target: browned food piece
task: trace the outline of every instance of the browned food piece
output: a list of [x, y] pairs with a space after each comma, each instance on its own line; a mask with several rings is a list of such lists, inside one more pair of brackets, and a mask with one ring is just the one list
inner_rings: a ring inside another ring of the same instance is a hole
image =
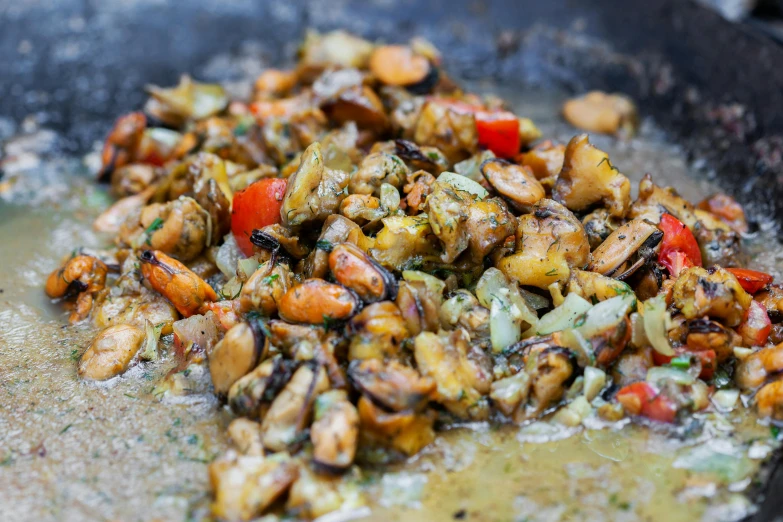
[[754, 299], [764, 306], [772, 322], [777, 323], [783, 321], [783, 285], [772, 283], [765, 289], [755, 294]]
[[329, 119], [339, 125], [351, 121], [355, 122], [359, 128], [379, 133], [385, 131], [389, 125], [389, 121], [380, 98], [371, 88], [365, 85], [356, 85], [342, 90], [335, 98], [328, 101], [321, 107]]
[[317, 396], [328, 389], [329, 381], [323, 367], [310, 364], [305, 364], [295, 372], [288, 383], [272, 403], [262, 422], [262, 436], [264, 447], [272, 451], [282, 451], [293, 445], [298, 441], [302, 431], [310, 422], [312, 417], [312, 406]]
[[636, 107], [631, 99], [621, 94], [609, 94], [599, 91], [591, 91], [583, 96], [568, 100], [563, 107], [563, 117], [574, 126], [585, 131], [612, 134], [622, 133], [629, 136], [635, 134], [638, 124], [638, 116]]
[[295, 286], [285, 293], [279, 303], [279, 314], [285, 321], [313, 324], [320, 324], [330, 320], [345, 320], [354, 315], [361, 308], [361, 302], [355, 294], [342, 286], [326, 282], [321, 279], [314, 278], [306, 280], [300, 285]]
[[399, 308], [393, 302], [385, 301], [368, 305], [358, 314], [351, 319], [348, 331], [351, 335], [349, 350], [349, 360], [362, 359], [396, 357], [399, 353], [401, 342], [410, 335]]
[[414, 455], [435, 440], [435, 432], [433, 428], [435, 417], [431, 411], [419, 414], [410, 411], [389, 413], [376, 406], [366, 397], [361, 397], [358, 402], [358, 410], [360, 418], [362, 445], [389, 447], [406, 455]]
[[321, 278], [325, 277], [329, 269], [328, 265], [329, 249], [332, 245], [347, 241], [350, 233], [355, 230], [360, 231], [357, 224], [341, 215], [331, 215], [325, 220], [315, 248], [306, 259], [304, 264], [305, 276], [309, 278]]
[[687, 319], [694, 319], [705, 315], [721, 320], [726, 326], [733, 327], [739, 325], [752, 300], [752, 296], [743, 289], [733, 274], [721, 268], [708, 270], [698, 267], [692, 267], [684, 270], [677, 279], [673, 288], [672, 301], [673, 305], [678, 308]]
[[734, 348], [742, 345], [742, 340], [741, 336], [731, 329], [724, 326], [719, 323], [703, 318], [699, 318], [687, 322], [687, 334], [684, 341], [690, 350], [695, 351], [715, 350], [717, 361], [721, 363], [732, 357]]
[[447, 104], [435, 100], [425, 103], [421, 110], [413, 132], [414, 141], [420, 145], [436, 147], [453, 163], [463, 160], [475, 153], [478, 146], [478, 139], [474, 117], [471, 113], [457, 110]]
[[71, 257], [60, 267], [56, 269], [48, 276], [45, 286], [45, 293], [52, 298], [61, 298], [73, 294], [77, 296], [75, 308], [70, 315], [69, 320], [72, 324], [87, 318], [91, 311], [95, 295], [104, 288], [108, 269], [104, 263], [94, 256], [80, 254]]
[[217, 344], [209, 355], [209, 368], [215, 392], [219, 396], [225, 396], [235, 382], [253, 370], [262, 358], [265, 351], [265, 338], [259, 327], [244, 322], [233, 326]]
[[741, 361], [737, 366], [734, 377], [736, 383], [742, 390], [753, 390], [764, 384], [768, 377], [775, 375], [783, 371], [783, 344], [779, 344], [773, 347], [767, 347], [751, 354]]
[[532, 169], [523, 165], [517, 165], [497, 158], [484, 161], [480, 168], [482, 174], [499, 195], [503, 197], [512, 207], [521, 212], [529, 212], [533, 205], [546, 196], [544, 188], [534, 175]]
[[472, 202], [467, 209], [468, 218], [464, 225], [468, 235], [468, 250], [474, 263], [480, 263], [496, 248], [502, 245], [507, 238], [514, 235], [517, 227], [517, 220], [509, 211], [504, 201], [499, 198], [491, 198]]
[[182, 316], [189, 317], [204, 310], [204, 305], [218, 299], [215, 291], [204, 281], [180, 262], [159, 251], [146, 250], [140, 256], [142, 274], [152, 287], [170, 301]]
[[507, 276], [524, 286], [534, 286], [545, 290], [554, 282], [568, 280], [571, 266], [582, 268], [589, 262], [590, 248], [582, 223], [566, 208], [557, 202], [547, 199], [541, 199], [535, 206], [533, 213], [520, 216], [516, 234], [516, 245], [514, 254], [497, 260], [496, 266]]
[[318, 396], [315, 402], [315, 419], [311, 428], [310, 435], [313, 445], [313, 460], [319, 469], [333, 473], [338, 473], [344, 471], [353, 464], [358, 444], [359, 420], [357, 408], [349, 401], [345, 390], [330, 390]]
[[266, 261], [252, 274], [244, 284], [240, 292], [240, 311], [244, 313], [254, 310], [259, 310], [264, 316], [272, 316], [277, 313], [279, 304], [286, 292], [291, 288], [293, 283], [291, 271], [285, 264], [277, 264], [270, 267], [270, 262]]
[[563, 166], [554, 188], [553, 199], [563, 204], [572, 211], [583, 211], [600, 204], [606, 207], [612, 216], [623, 217], [630, 206], [630, 182], [611, 162], [607, 154], [591, 145], [586, 134], [582, 134], [573, 138], [566, 147]]
[[743, 208], [735, 199], [726, 194], [718, 193], [700, 202], [696, 208], [713, 213], [719, 219], [727, 224], [733, 230], [738, 233], [744, 233], [748, 231], [748, 226]]
[[657, 254], [657, 248], [663, 237], [663, 233], [652, 223], [639, 219], [634, 219], [617, 228], [592, 254], [592, 260], [586, 269], [619, 279], [623, 279], [629, 276]]
[[468, 246], [468, 230], [465, 224], [468, 218], [468, 207], [473, 201], [472, 195], [468, 192], [456, 189], [448, 183], [434, 182], [432, 192], [427, 198], [425, 208], [428, 214], [432, 231], [439, 239], [443, 247], [443, 252], [439, 258], [445, 263], [452, 263]]
[[386, 409], [399, 412], [408, 411], [421, 412], [426, 406], [436, 388], [436, 384], [431, 378], [420, 375], [415, 369], [393, 360], [385, 362], [379, 359], [370, 359], [361, 361], [353, 361], [349, 368], [349, 376], [353, 385], [374, 402]]
[[623, 224], [622, 220], [611, 215], [607, 209], [603, 208], [599, 208], [588, 214], [581, 219], [590, 244], [591, 250], [595, 250], [616, 230]]
[[81, 378], [89, 380], [106, 380], [122, 373], [127, 369], [131, 361], [138, 351], [145, 337], [144, 330], [131, 325], [116, 325], [108, 328], [97, 335], [93, 340], [90, 346], [82, 355], [79, 362], [77, 373]]
[[384, 152], [370, 153], [363, 159], [357, 170], [351, 176], [348, 187], [350, 194], [362, 194], [380, 196], [380, 188], [383, 183], [387, 183], [397, 188], [401, 188], [410, 172], [406, 165], [398, 156]]
[[298, 79], [296, 72], [292, 71], [276, 69], [267, 69], [258, 76], [254, 84], [255, 93], [254, 94], [256, 98], [264, 98], [268, 96], [282, 96], [286, 94], [294, 88]]
[[395, 45], [387, 45], [376, 48], [371, 56], [369, 64], [371, 72], [382, 82], [388, 85], [399, 86], [409, 86], [417, 84], [425, 80], [430, 73], [431, 65], [427, 58], [414, 52], [409, 46]]
[[562, 169], [563, 165], [566, 147], [562, 144], [554, 144], [551, 140], [547, 140], [535, 146], [535, 147], [528, 152], [521, 154], [519, 157], [521, 165], [529, 167], [535, 176], [542, 184], [545, 188], [550, 189], [553, 187], [557, 176]]
[[783, 380], [777, 380], [763, 386], [757, 393], [755, 399], [757, 410], [760, 417], [770, 417], [776, 420], [783, 420]]
[[267, 457], [256, 455], [239, 456], [234, 453], [230, 453], [213, 461], [208, 467], [210, 483], [214, 498], [211, 507], [212, 514], [219, 519], [226, 520], [248, 521], [257, 517], [273, 504], [275, 500], [286, 492], [299, 475], [298, 466], [287, 454], [283, 454]]
[[146, 116], [140, 112], [134, 112], [122, 116], [118, 118], [106, 139], [101, 155], [102, 167], [97, 176], [98, 181], [107, 179], [115, 170], [135, 160], [136, 152], [147, 124]]
[[342, 243], [335, 246], [329, 256], [329, 267], [336, 280], [341, 284], [354, 291], [367, 303], [377, 302], [386, 299], [395, 299], [397, 294], [397, 283], [393, 275], [368, 256], [358, 247], [349, 243]]
[[646, 378], [647, 370], [654, 365], [652, 354], [652, 348], [647, 346], [641, 348], [631, 349], [624, 351], [617, 360], [612, 369], [612, 378], [617, 385], [622, 387], [637, 381], [642, 381]]
[[416, 336], [414, 351], [417, 365], [422, 374], [432, 378], [438, 386], [432, 400], [440, 403], [453, 414], [461, 418], [475, 420], [486, 420], [490, 412], [487, 400], [492, 379], [490, 370], [482, 365], [480, 361], [470, 356], [469, 337], [464, 330], [458, 329], [452, 332], [443, 332], [439, 334], [423, 332]]

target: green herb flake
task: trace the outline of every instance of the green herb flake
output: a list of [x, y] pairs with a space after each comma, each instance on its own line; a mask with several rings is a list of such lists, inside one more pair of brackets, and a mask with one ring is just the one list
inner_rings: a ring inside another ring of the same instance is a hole
[[79, 356], [78, 349], [72, 349], [69, 356], [71, 360], [75, 361], [79, 359]]
[[770, 432], [773, 439], [778, 440], [780, 437], [780, 427], [776, 425], [771, 425], [770, 428]]
[[70, 423], [64, 427], [59, 433], [61, 435], [68, 431], [73, 425], [74, 424]]
[[554, 268], [545, 273], [545, 276], [553, 276], [557, 274], [557, 270], [558, 269]]
[[691, 364], [690, 356], [680, 355], [682, 356], [677, 356], [673, 358], [670, 362], [671, 367], [686, 370], [690, 368]]
[[267, 276], [262, 279], [263, 284], [268, 285], [270, 285], [279, 278], [279, 274], [272, 274], [268, 276]]
[[327, 240], [318, 240], [315, 245], [317, 249], [322, 250], [328, 253], [332, 251], [333, 247], [332, 243]]

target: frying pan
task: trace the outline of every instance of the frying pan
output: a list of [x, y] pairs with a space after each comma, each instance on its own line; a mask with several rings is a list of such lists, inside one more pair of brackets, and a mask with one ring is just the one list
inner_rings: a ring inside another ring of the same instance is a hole
[[[45, 126], [60, 131], [59, 150], [73, 154], [89, 150], [119, 113], [140, 107], [145, 83], [174, 84], [181, 72], [190, 72], [200, 79], [230, 81], [248, 73], [220, 57], [239, 53], [253, 57], [253, 62], [274, 65], [291, 56], [305, 29], [345, 29], [369, 38], [399, 41], [421, 34], [444, 51], [447, 69], [462, 78], [493, 78], [509, 86], [555, 87], [578, 93], [590, 88], [624, 92], [638, 101], [642, 114], [652, 116], [692, 158], [701, 158], [702, 171], [744, 204], [750, 219], [783, 224], [783, 66], [783, 47], [749, 26], [727, 22], [714, 13], [688, 1], [610, 0], [489, 1], [473, 0], [320, 0], [256, 2], [249, 0], [195, 0], [168, 3], [156, 0], [0, 0], [0, 116], [18, 121], [33, 113]], [[757, 493], [767, 498], [753, 520], [770, 521], [783, 511], [783, 497], [765, 494], [783, 489], [783, 468], [779, 454], [765, 472], [766, 478]]]

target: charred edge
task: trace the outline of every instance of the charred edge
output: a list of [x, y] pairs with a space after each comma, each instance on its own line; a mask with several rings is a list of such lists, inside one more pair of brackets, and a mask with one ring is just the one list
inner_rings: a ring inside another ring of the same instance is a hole
[[420, 161], [431, 165], [435, 165], [434, 161], [422, 153], [419, 147], [412, 142], [402, 139], [397, 139], [395, 142], [395, 155], [396, 155], [403, 159], [411, 161]]
[[723, 329], [721, 326], [714, 322], [704, 318], [699, 318], [688, 322], [688, 333], [708, 334], [711, 333], [723, 333]]
[[347, 471], [348, 467], [342, 467], [326, 463], [313, 458], [312, 463], [313, 467], [316, 471], [327, 475], [338, 476], [343, 474]]
[[542, 357], [545, 357], [551, 354], [559, 355], [566, 358], [571, 366], [571, 374], [561, 385], [567, 388], [572, 384], [580, 373], [581, 368], [579, 366], [575, 354], [570, 350], [564, 347], [558, 346], [552, 346], [546, 348], [539, 353], [538, 358], [540, 362]]
[[100, 183], [104, 183], [109, 181], [115, 169], [117, 158], [120, 150], [116, 147], [112, 147], [112, 153], [111, 158], [108, 164], [101, 169], [97, 174], [96, 181]]
[[281, 250], [281, 244], [276, 238], [260, 229], [254, 229], [250, 237], [250, 241], [256, 246], [265, 250], [272, 251], [272, 252]]
[[279, 357], [274, 360], [272, 372], [268, 378], [262, 397], [262, 402], [267, 403], [271, 403], [290, 380], [290, 379], [298, 365], [295, 361], [287, 360]]
[[641, 245], [638, 250], [639, 255], [646, 260], [652, 259], [656, 254], [655, 249], [661, 241], [663, 237], [663, 232], [659, 230], [655, 230]]
[[422, 95], [429, 94], [437, 84], [440, 78], [440, 71], [436, 66], [431, 63], [430, 64], [429, 70], [423, 79], [416, 83], [405, 86], [406, 90], [415, 95]]
[[523, 355], [531, 347], [537, 344], [551, 341], [552, 337], [551, 335], [540, 337], [535, 337], [521, 340], [509, 346], [503, 350], [503, 355], [507, 356], [517, 354]]
[[266, 337], [260, 316], [255, 315], [247, 318], [248, 323], [253, 335], [254, 341], [255, 361], [260, 361], [263, 355]]
[[398, 282], [392, 273], [370, 256], [366, 254], [364, 254], [369, 263], [379, 272], [384, 283], [384, 295], [380, 300], [389, 300], [393, 301], [396, 300], [399, 288]]

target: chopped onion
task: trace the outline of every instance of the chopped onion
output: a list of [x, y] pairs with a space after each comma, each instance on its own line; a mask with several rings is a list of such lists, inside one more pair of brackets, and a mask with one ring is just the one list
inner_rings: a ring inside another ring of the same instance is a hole
[[423, 282], [430, 291], [437, 295], [442, 295], [447, 285], [441, 280], [424, 272], [411, 270], [407, 270], [402, 272], [403, 279], [408, 282], [419, 281]]
[[438, 182], [451, 185], [457, 189], [468, 192], [476, 196], [480, 199], [484, 199], [488, 195], [488, 191], [477, 182], [465, 176], [451, 172], [445, 171], [437, 179]]
[[606, 384], [606, 373], [601, 369], [591, 366], [589, 366], [584, 369], [584, 389], [583, 394], [588, 401], [592, 401], [603, 389]]
[[733, 350], [733, 354], [738, 360], [742, 361], [755, 352], [753, 349], [744, 347], [735, 347]]
[[563, 330], [573, 327], [579, 317], [590, 309], [592, 306], [588, 301], [574, 293], [569, 293], [564, 300], [562, 304], [540, 318], [535, 331], [536, 335], [544, 335]]
[[636, 347], [642, 347], [647, 346], [650, 344], [644, 329], [644, 319], [641, 313], [635, 312], [630, 315], [631, 327], [631, 336], [630, 343]]
[[396, 212], [399, 208], [400, 204], [400, 194], [397, 188], [392, 185], [387, 183], [383, 183], [380, 188], [380, 205], [390, 213]]
[[243, 259], [239, 259], [237, 262], [236, 274], [238, 278], [242, 281], [246, 281], [260, 266], [258, 260], [254, 257]]
[[616, 325], [625, 318], [634, 305], [636, 300], [634, 294], [624, 294], [606, 300], [599, 303], [591, 308], [586, 312], [583, 324], [578, 325], [578, 329], [585, 338], [589, 339]]
[[214, 346], [218, 341], [222, 330], [218, 323], [217, 318], [213, 312], [209, 311], [204, 315], [194, 315], [188, 318], [174, 322], [172, 326], [173, 327], [175, 347], [179, 346], [181, 350], [185, 350], [192, 343], [201, 347], [209, 354]]
[[723, 390], [719, 390], [714, 393], [711, 399], [717, 409], [722, 412], [729, 412], [733, 410], [739, 399], [740, 392], [736, 389], [725, 389]]
[[671, 319], [669, 314], [666, 309], [665, 297], [661, 295], [644, 301], [644, 329], [651, 346], [662, 355], [671, 356], [676, 355], [668, 340], [667, 333]]
[[229, 233], [225, 238], [224, 242], [219, 249], [215, 259], [215, 262], [219, 270], [228, 278], [233, 277], [236, 273], [238, 260], [244, 258], [237, 244], [233, 234]]
[[520, 293], [525, 300], [529, 307], [534, 310], [538, 310], [546, 308], [550, 306], [550, 302], [547, 298], [524, 289], [525, 288], [519, 288]]
[[577, 360], [577, 364], [581, 367], [585, 367], [594, 364], [596, 359], [592, 345], [577, 329], [567, 329], [561, 332], [560, 340], [563, 345], [575, 354]]
[[581, 424], [584, 419], [589, 415], [592, 409], [591, 406], [585, 397], [579, 396], [566, 406], [562, 408], [553, 416], [553, 420], [558, 423], [570, 427], [575, 427]]
[[537, 314], [528, 305], [520, 293], [516, 283], [510, 282], [502, 272], [495, 268], [489, 268], [482, 276], [476, 285], [476, 295], [481, 305], [490, 309], [490, 334], [493, 350], [498, 353], [520, 339], [523, 323], [528, 327], [534, 327], [538, 320]]
[[225, 299], [229, 300], [233, 299], [238, 298], [244, 284], [236, 275], [227, 281], [223, 286], [220, 291], [221, 296]]
[[153, 327], [152, 323], [148, 320], [145, 320], [145, 330], [146, 334], [143, 348], [140, 354], [140, 359], [150, 361], [158, 359], [158, 343], [164, 324], [162, 323]]
[[685, 371], [676, 368], [664, 366], [657, 366], [649, 369], [646, 378], [647, 382], [656, 383], [667, 380], [670, 380], [681, 385], [692, 385], [696, 381], [695, 377]]

